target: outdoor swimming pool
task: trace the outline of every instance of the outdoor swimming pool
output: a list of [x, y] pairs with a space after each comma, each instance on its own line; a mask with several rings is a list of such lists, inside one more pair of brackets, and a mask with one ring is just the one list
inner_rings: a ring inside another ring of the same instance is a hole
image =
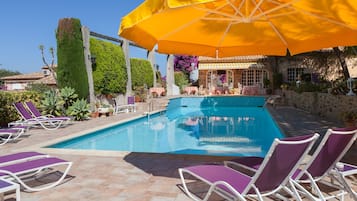
[[264, 106], [265, 101], [264, 97], [189, 97], [171, 99], [166, 112], [154, 114], [149, 117], [144, 117], [122, 124], [107, 128], [49, 146], [51, 148], [57, 148], [87, 150], [104, 150], [138, 152], [155, 153], [189, 154], [231, 156], [264, 156], [269, 148], [274, 138], [281, 138], [283, 135]]

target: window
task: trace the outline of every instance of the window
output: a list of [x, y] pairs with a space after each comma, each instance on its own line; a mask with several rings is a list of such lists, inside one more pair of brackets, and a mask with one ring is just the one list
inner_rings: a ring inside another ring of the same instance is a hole
[[233, 86], [233, 82], [234, 74], [232, 70], [211, 70], [207, 72], [206, 77], [207, 82], [206, 85], [209, 89], [212, 87]]
[[245, 86], [258, 85], [256, 84], [263, 86], [263, 80], [268, 77], [268, 73], [266, 70], [262, 69], [250, 69], [248, 70], [244, 70], [242, 74], [242, 85]]
[[289, 82], [293, 82], [297, 81], [299, 75], [300, 75], [304, 74], [304, 70], [306, 69], [302, 68], [288, 68], [287, 71], [287, 81]]

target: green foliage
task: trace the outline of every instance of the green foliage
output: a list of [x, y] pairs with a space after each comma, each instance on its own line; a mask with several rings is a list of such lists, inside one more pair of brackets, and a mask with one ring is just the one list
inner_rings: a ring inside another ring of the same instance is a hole
[[40, 94], [37, 92], [32, 91], [20, 92], [6, 92], [0, 91], [0, 126], [7, 126], [8, 123], [14, 121], [21, 119], [16, 110], [13, 106], [13, 103], [21, 101], [22, 102], [27, 101], [31, 101], [35, 103], [36, 104], [38, 104], [40, 100]]
[[134, 95], [138, 97], [139, 97], [141, 102], [145, 102], [147, 98], [148, 91], [147, 87], [143, 86], [138, 86], [134, 88]]
[[68, 113], [69, 115], [74, 117], [74, 121], [75, 120], [79, 121], [87, 119], [89, 116], [91, 111], [90, 110], [90, 106], [85, 99], [79, 99], [72, 104], [68, 109]]
[[133, 89], [142, 86], [152, 87], [153, 85], [153, 79], [154, 73], [151, 66], [150, 62], [148, 60], [132, 58], [131, 60], [130, 58], [131, 68], [132, 85]]
[[189, 80], [185, 74], [186, 73], [184, 73], [180, 71], [178, 71], [174, 72], [174, 74], [175, 84], [182, 90], [184, 86], [188, 85], [189, 81]]
[[43, 99], [41, 102], [42, 111], [46, 114], [54, 115], [55, 116], [59, 116], [63, 114], [63, 105], [64, 103], [60, 96], [58, 96], [55, 90], [50, 90], [43, 93]]
[[280, 88], [283, 82], [283, 75], [280, 73], [273, 73], [273, 85], [274, 89], [276, 89]]
[[43, 91], [47, 91], [51, 89], [51, 87], [45, 84], [41, 83], [31, 83], [27, 85], [26, 90], [30, 91], [34, 91], [40, 93], [45, 92]]
[[341, 117], [344, 122], [355, 122], [357, 119], [357, 110], [355, 109], [353, 110], [349, 110], [341, 113]]
[[60, 92], [61, 99], [63, 100], [64, 104], [65, 105], [63, 105], [65, 109], [68, 109], [69, 106], [73, 104], [73, 103], [78, 97], [79, 96], [75, 93], [75, 89], [73, 88], [67, 87], [65, 87], [61, 89]]
[[160, 71], [156, 71], [156, 77], [157, 81], [156, 79], [157, 84], [161, 85], [159, 86], [164, 86], [164, 81], [162, 79], [161, 72]]
[[268, 78], [264, 78], [263, 80], [264, 88], [268, 88], [270, 85], [270, 80]]
[[[0, 78], [3, 77], [15, 75], [21, 74], [20, 72], [16, 71], [12, 71], [4, 69], [0, 69]], [[2, 79], [1, 81], [0, 79], [0, 85], [4, 84], [3, 83]]]
[[21, 73], [17, 71], [13, 71], [4, 69], [0, 69], [0, 78], [3, 77], [15, 75], [21, 74]]
[[72, 18], [64, 18], [59, 21], [58, 28], [56, 32], [57, 44], [57, 59], [58, 63], [57, 72], [57, 79], [58, 87], [62, 88], [66, 86], [73, 87], [77, 91], [79, 98], [87, 98], [89, 93], [88, 80], [85, 64], [83, 47], [83, 43], [81, 29], [81, 25], [80, 20]]
[[[344, 95], [348, 93], [349, 92], [349, 88], [347, 86], [347, 80], [344, 79], [344, 77], [340, 77], [334, 81], [332, 85], [333, 85], [331, 93], [335, 95]], [[353, 85], [352, 83], [352, 89], [354, 93], [357, 93], [357, 81], [354, 81]]]
[[93, 78], [95, 93], [99, 94], [125, 93], [126, 89], [127, 76], [125, 60], [123, 51], [121, 47], [112, 43], [103, 41], [97, 39], [91, 38], [90, 41], [90, 50], [92, 55], [96, 56], [95, 66], [93, 69]]
[[288, 88], [291, 89], [298, 93], [307, 92], [327, 92], [327, 88], [330, 87], [326, 84], [320, 83], [322, 84], [316, 84], [309, 82], [302, 82], [299, 86], [299, 87], [293, 85]]

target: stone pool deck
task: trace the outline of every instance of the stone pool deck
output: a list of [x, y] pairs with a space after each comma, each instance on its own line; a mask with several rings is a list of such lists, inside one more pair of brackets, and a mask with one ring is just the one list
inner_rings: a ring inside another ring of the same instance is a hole
[[[63, 139], [69, 136], [88, 132], [97, 128], [101, 128], [138, 116], [144, 115], [143, 109], [139, 109], [137, 112], [120, 114], [115, 116], [97, 118], [81, 122], [75, 122], [67, 127], [52, 131], [47, 131], [43, 129], [30, 129], [25, 136], [13, 143], [9, 143], [0, 147], [1, 154], [7, 154], [22, 151], [38, 151], [47, 153], [74, 162], [70, 172], [70, 177], [62, 184], [51, 189], [40, 192], [35, 192], [31, 193], [21, 192], [21, 199], [24, 201], [91, 201], [93, 200], [118, 201], [186, 201], [190, 200], [179, 188], [180, 181], [177, 169], [186, 166], [205, 163], [220, 162], [231, 157], [216, 157], [181, 155], [130, 153], [82, 151], [66, 151], [40, 148], [47, 143], [59, 139]], [[316, 132], [325, 133], [327, 128], [340, 126], [336, 123], [327, 121], [291, 107], [280, 106], [276, 108], [269, 108], [273, 116], [276, 120], [283, 131], [288, 135], [298, 135]], [[353, 164], [357, 164], [356, 143], [353, 148], [346, 154], [345, 161]], [[5, 201], [10, 201], [15, 200], [11, 194], [5, 197]], [[354, 182], [356, 188], [356, 179]]]

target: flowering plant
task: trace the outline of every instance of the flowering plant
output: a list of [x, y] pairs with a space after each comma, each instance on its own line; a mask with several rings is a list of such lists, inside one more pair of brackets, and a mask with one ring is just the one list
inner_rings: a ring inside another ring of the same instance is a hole
[[198, 57], [196, 56], [177, 55], [176, 55], [175, 54], [174, 63], [174, 67], [175, 71], [182, 71], [186, 73], [189, 73], [196, 68], [197, 68], [198, 64]]

